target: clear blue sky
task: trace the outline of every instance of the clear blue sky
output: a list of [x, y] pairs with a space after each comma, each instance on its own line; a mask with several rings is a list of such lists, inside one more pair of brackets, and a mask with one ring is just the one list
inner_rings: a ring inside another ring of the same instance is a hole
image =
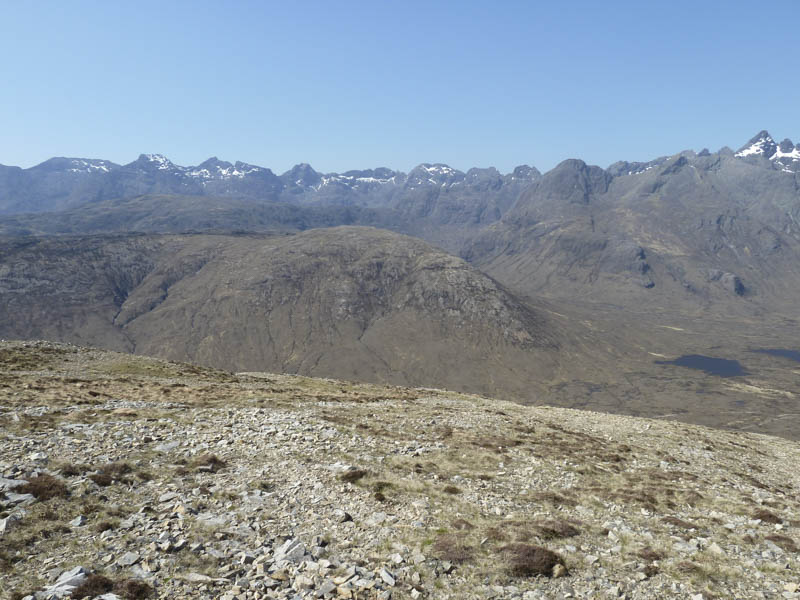
[[799, 2], [790, 0], [762, 3], [738, 1], [600, 2], [422, 2], [110, 1], [0, 0], [0, 163], [29, 167], [52, 156], [82, 156], [128, 163], [144, 152], [160, 152], [182, 165], [196, 164], [212, 155], [262, 165], [281, 173], [297, 162], [309, 162], [320, 172], [383, 166], [406, 170], [421, 162], [444, 162], [461, 169], [493, 165], [504, 171], [524, 162], [545, 170], [572, 156], [603, 167], [618, 159], [643, 160], [689, 148], [739, 146], [762, 128], [779, 138], [800, 136]]

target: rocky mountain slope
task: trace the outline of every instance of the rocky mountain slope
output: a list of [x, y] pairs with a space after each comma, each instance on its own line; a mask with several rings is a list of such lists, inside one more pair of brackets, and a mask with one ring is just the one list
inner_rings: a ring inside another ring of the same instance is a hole
[[369, 228], [317, 229], [293, 236], [106, 236], [75, 238], [20, 238], [4, 242], [0, 254], [0, 336], [7, 338], [37, 338], [82, 343], [239, 370], [267, 370], [412, 385], [437, 385], [459, 390], [504, 392], [523, 400], [565, 368], [560, 347], [569, 340], [547, 312], [520, 301], [466, 263], [413, 238]]
[[100, 597], [108, 599], [199, 597], [233, 599], [298, 598], [488, 598], [507, 599], [604, 598], [705, 600], [715, 598], [791, 599], [800, 597], [800, 511], [797, 443], [767, 436], [720, 431], [676, 423], [545, 407], [530, 407], [436, 390], [387, 387], [268, 374], [235, 374], [53, 343], [5, 343], [0, 343], [0, 589], [3, 598]]
[[[755, 307], [791, 310], [795, 291], [800, 285], [800, 177], [792, 151], [780, 154], [765, 131], [738, 153], [725, 150], [715, 154], [686, 152], [648, 164], [616, 165], [607, 171], [576, 160], [565, 161], [528, 189], [500, 221], [485, 228], [463, 254], [469, 261], [519, 292], [562, 298], [590, 296], [593, 302], [693, 310], [715, 304], [737, 313], [740, 306], [751, 312]], [[765, 147], [761, 154], [751, 149]]]
[[515, 193], [541, 175], [535, 168], [523, 164], [504, 176], [493, 168], [484, 169], [472, 168], [465, 173], [441, 163], [422, 163], [408, 173], [382, 168], [322, 174], [303, 162], [278, 177], [269, 169], [240, 162], [233, 164], [213, 157], [197, 166], [186, 167], [175, 164], [161, 154], [142, 154], [137, 160], [123, 166], [105, 160], [74, 158], [54, 158], [28, 169], [0, 165], [0, 214], [26, 213], [59, 210], [84, 203], [127, 198], [150, 194], [162, 194], [225, 197], [271, 202], [332, 205], [381, 206], [393, 204], [415, 205], [414, 196], [420, 194], [429, 200], [441, 194], [491, 195], [500, 191], [498, 202], [501, 208], [515, 198]]
[[[760, 350], [796, 351], [800, 320], [795, 299], [800, 288], [800, 188], [796, 150], [762, 132], [738, 150], [686, 152], [641, 163], [619, 162], [604, 170], [573, 159], [542, 176], [526, 167], [504, 176], [491, 169], [460, 172], [441, 164], [423, 164], [405, 176], [385, 169], [324, 175], [303, 164], [278, 177], [260, 168], [214, 160], [186, 169], [153, 154], [122, 168], [102, 161], [55, 161], [39, 170], [53, 173], [48, 189], [79, 189], [58, 183], [57, 172], [106, 184], [113, 194], [148, 194], [87, 202], [61, 211], [5, 216], [0, 226], [0, 336], [28, 339], [47, 338], [198, 362], [232, 370], [267, 369], [379, 382], [443, 387], [535, 403], [542, 402], [630, 415], [659, 417], [796, 438], [800, 429], [796, 397], [796, 362]], [[685, 354], [739, 361], [741, 374], [728, 378], [672, 363]], [[368, 225], [415, 235], [466, 258], [473, 268], [418, 241], [386, 232], [349, 229], [318, 230], [293, 237], [284, 234], [343, 225]], [[123, 235], [118, 232], [187, 232], [191, 235]]]

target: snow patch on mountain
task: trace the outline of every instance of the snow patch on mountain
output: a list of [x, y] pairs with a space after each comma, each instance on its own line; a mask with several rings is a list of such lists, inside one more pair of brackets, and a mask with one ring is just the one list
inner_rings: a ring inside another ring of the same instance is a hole
[[735, 154], [736, 157], [745, 157], [747, 156], [764, 154], [769, 152], [770, 146], [775, 144], [771, 137], [767, 137], [762, 139], [761, 139]]
[[72, 168], [67, 171], [76, 173], [81, 172], [91, 173], [96, 172], [108, 172], [111, 170], [108, 162], [104, 160], [94, 160], [90, 161], [82, 159], [71, 159]]
[[187, 176], [203, 180], [220, 179], [243, 178], [252, 173], [263, 171], [263, 168], [243, 163], [237, 163], [237, 164], [224, 167], [221, 165], [216, 165], [214, 169], [195, 167], [186, 172]]
[[163, 155], [159, 154], [144, 154], [145, 159], [151, 162], [156, 164], [159, 170], [167, 170], [176, 167], [173, 163]]

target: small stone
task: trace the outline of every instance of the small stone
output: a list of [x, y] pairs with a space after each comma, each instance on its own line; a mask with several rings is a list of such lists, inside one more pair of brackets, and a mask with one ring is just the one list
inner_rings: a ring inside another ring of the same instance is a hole
[[28, 493], [24, 494], [19, 494], [12, 492], [7, 492], [6, 497], [5, 504], [8, 506], [20, 505], [25, 506], [34, 503], [36, 500], [33, 494]]
[[163, 443], [158, 445], [153, 448], [158, 452], [164, 453], [172, 450], [176, 448], [180, 445], [180, 442], [176, 441], [172, 442]]
[[179, 578], [187, 582], [196, 583], [210, 583], [215, 580], [211, 577], [200, 573], [195, 572], [191, 572]]
[[47, 589], [48, 594], [53, 594], [57, 597], [61, 597], [67, 595], [71, 595], [75, 588], [82, 584], [87, 579], [88, 571], [81, 566], [78, 566], [61, 574], [54, 584]]
[[175, 499], [179, 497], [179, 494], [175, 492], [167, 492], [159, 496], [159, 502], [162, 503], [168, 502]]
[[385, 583], [390, 586], [395, 586], [396, 581], [394, 575], [385, 568], [381, 568], [378, 574]]
[[351, 579], [355, 577], [356, 572], [354, 567], [348, 567], [342, 575], [333, 578], [333, 582], [338, 586], [343, 585]]
[[21, 519], [16, 515], [12, 514], [5, 518], [0, 520], [0, 538], [4, 535], [14, 529]]
[[384, 523], [387, 519], [387, 514], [383, 512], [376, 512], [371, 515], [366, 521], [367, 525], [371, 526], [375, 526]]
[[301, 562], [306, 553], [305, 547], [299, 539], [287, 539], [282, 546], [281, 546], [276, 550], [274, 560], [277, 562], [281, 560], [285, 560], [290, 562], [297, 563]]
[[725, 553], [721, 547], [715, 542], [714, 542], [708, 546], [708, 551], [718, 556], [723, 556]]
[[126, 567], [134, 565], [140, 559], [140, 555], [135, 552], [127, 552], [116, 561], [116, 564], [122, 567]]
[[85, 525], [87, 521], [86, 517], [82, 515], [80, 515], [74, 519], [69, 522], [70, 527], [80, 527]]
[[336, 585], [330, 580], [325, 580], [320, 586], [315, 593], [315, 597], [323, 597], [324, 595], [333, 593], [336, 589]]
[[293, 588], [298, 591], [301, 590], [310, 589], [314, 587], [313, 579], [307, 576], [303, 575], [298, 575], [295, 579], [293, 583]]
[[564, 566], [560, 564], [556, 564], [552, 570], [552, 578], [558, 578], [566, 576], [568, 574], [567, 570]]

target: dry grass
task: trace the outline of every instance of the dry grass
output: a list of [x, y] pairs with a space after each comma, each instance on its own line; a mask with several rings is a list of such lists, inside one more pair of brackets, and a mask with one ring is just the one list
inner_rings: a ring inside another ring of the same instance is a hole
[[648, 546], [646, 546], [637, 552], [636, 555], [640, 558], [646, 561], [651, 562], [662, 560], [665, 557], [662, 553], [655, 550]]
[[204, 470], [216, 473], [226, 467], [226, 462], [213, 454], [204, 454], [194, 458], [188, 465], [197, 470]]
[[133, 468], [128, 462], [118, 461], [105, 464], [98, 468], [98, 472], [89, 476], [90, 480], [102, 487], [108, 486], [116, 482], [130, 483], [127, 475], [133, 472]]
[[86, 470], [86, 466], [73, 463], [61, 463], [57, 469], [62, 476], [67, 477], [72, 477], [77, 476], [83, 474]]
[[698, 525], [672, 516], [666, 516], [661, 519], [662, 522], [666, 523], [679, 528], [689, 530], [699, 530], [702, 528]]
[[471, 560], [474, 554], [474, 547], [468, 544], [463, 535], [455, 534], [443, 534], [436, 539], [433, 545], [433, 549], [436, 555], [442, 560], [457, 564], [462, 564]]
[[454, 529], [460, 531], [468, 531], [473, 529], [476, 527], [472, 523], [462, 518], [454, 520], [451, 524]]
[[346, 471], [339, 476], [339, 479], [344, 482], [351, 483], [355, 483], [365, 477], [368, 473], [366, 470], [362, 469], [353, 468]]
[[781, 523], [783, 519], [774, 513], [765, 509], [759, 509], [752, 514], [753, 519], [760, 519], [763, 523], [777, 524]]
[[559, 565], [564, 566], [564, 561], [559, 555], [543, 547], [526, 544], [512, 544], [502, 548], [501, 551], [508, 562], [507, 569], [510, 574], [517, 577], [545, 576], [550, 578], [554, 573], [554, 566]]
[[142, 600], [150, 597], [154, 591], [152, 587], [144, 581], [133, 579], [125, 579], [114, 583], [113, 592], [119, 596], [127, 600]]
[[578, 504], [574, 499], [569, 498], [565, 495], [552, 492], [538, 492], [540, 493], [535, 493], [531, 496], [534, 501], [541, 503], [546, 503], [557, 507], [558, 506], [574, 507]]
[[773, 534], [765, 537], [765, 539], [770, 541], [780, 547], [785, 551], [794, 553], [800, 550], [797, 545], [795, 541], [787, 536], [782, 535], [778, 534]]
[[114, 582], [106, 576], [97, 573], [93, 573], [88, 575], [85, 581], [73, 591], [72, 598], [79, 599], [86, 597], [93, 598], [111, 591], [114, 587]]
[[554, 539], [578, 536], [581, 532], [568, 522], [561, 520], [548, 520], [535, 523], [534, 528], [538, 535], [545, 539]]
[[17, 493], [28, 493], [33, 495], [37, 500], [44, 501], [52, 498], [69, 496], [69, 492], [64, 482], [57, 478], [47, 474], [43, 474], [32, 478], [25, 484], [17, 488]]

